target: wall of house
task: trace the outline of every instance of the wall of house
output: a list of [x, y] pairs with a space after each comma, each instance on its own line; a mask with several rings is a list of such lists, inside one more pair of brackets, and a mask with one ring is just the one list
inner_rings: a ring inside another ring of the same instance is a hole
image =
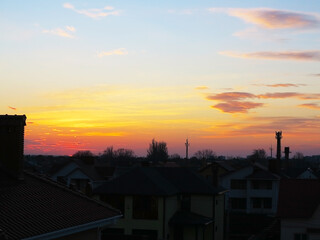
[[[294, 234], [300, 233], [304, 233], [307, 234], [307, 229], [313, 228], [318, 229], [320, 228], [320, 208], [319, 205], [312, 217], [308, 219], [303, 218], [295, 219], [281, 219], [281, 240], [294, 239]], [[307, 239], [309, 240], [313, 240], [320, 239], [320, 233], [309, 233]]]
[[127, 235], [131, 235], [132, 234], [132, 230], [137, 229], [152, 230], [156, 230], [158, 234], [158, 239], [162, 239], [163, 235], [163, 198], [161, 197], [158, 198], [158, 219], [154, 220], [142, 219], [133, 219], [133, 197], [131, 196], [126, 196], [125, 199], [125, 207], [124, 218], [120, 219], [117, 223], [113, 228], [119, 228], [124, 229], [124, 233]]
[[56, 240], [87, 240], [87, 239], [94, 240], [98, 240], [100, 239], [100, 235], [98, 230], [97, 228], [89, 230], [85, 231], [84, 231], [70, 235], [62, 237], [60, 237]]
[[[232, 173], [228, 174], [224, 176], [219, 179], [219, 184], [222, 186], [226, 189], [231, 190], [225, 193], [225, 208], [227, 209], [231, 209], [231, 204], [230, 206], [229, 198], [247, 198], [247, 189], [231, 189], [231, 185], [230, 184], [232, 179], [244, 179], [253, 172], [253, 168], [254, 167], [250, 166], [238, 170]], [[248, 201], [247, 199], [247, 203], [248, 205]]]
[[224, 226], [225, 208], [224, 203], [225, 205], [225, 195], [223, 194], [219, 195], [218, 194], [215, 198], [215, 213], [214, 220], [215, 218], [214, 231], [214, 235], [216, 240], [223, 240], [224, 238]]
[[169, 221], [174, 214], [180, 207], [180, 206], [178, 203], [178, 199], [177, 195], [173, 195], [175, 196], [171, 196], [165, 197], [165, 210], [166, 208], [165, 215], [165, 232], [164, 236], [167, 237], [169, 234], [169, 237], [173, 237], [173, 228], [170, 228], [169, 224], [168, 226]]
[[[252, 184], [250, 180], [248, 180], [247, 183], [247, 213], [269, 214], [274, 214], [274, 216], [277, 212], [278, 197], [279, 187], [279, 180], [276, 180], [272, 181], [272, 189], [254, 189], [252, 188]], [[267, 209], [263, 208], [253, 208], [252, 198], [271, 198], [272, 200], [272, 207]]]
[[213, 217], [213, 207], [214, 201], [213, 196], [197, 195], [192, 195], [191, 198], [191, 212], [195, 213], [208, 217]]

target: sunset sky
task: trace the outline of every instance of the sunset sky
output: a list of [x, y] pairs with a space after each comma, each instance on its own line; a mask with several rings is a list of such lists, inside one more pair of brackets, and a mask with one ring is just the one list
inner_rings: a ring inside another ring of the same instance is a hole
[[89, 150], [98, 155], [109, 146], [132, 149], [139, 156], [145, 156], [149, 144], [153, 138], [167, 143], [170, 155], [176, 153], [185, 156], [184, 140], [189, 139], [191, 155], [198, 150], [210, 148], [219, 155], [236, 156], [248, 156], [253, 149], [264, 148], [270, 155], [269, 146], [276, 147], [275, 131], [283, 130], [282, 146], [290, 146], [292, 153], [301, 152], [305, 155], [320, 154], [320, 0], [249, 1], [245, 0], [203, 1], [58, 1], [29, 1], [1, 0], [0, 5], [0, 114], [26, 114], [25, 154], [39, 154], [70, 155], [79, 150]]

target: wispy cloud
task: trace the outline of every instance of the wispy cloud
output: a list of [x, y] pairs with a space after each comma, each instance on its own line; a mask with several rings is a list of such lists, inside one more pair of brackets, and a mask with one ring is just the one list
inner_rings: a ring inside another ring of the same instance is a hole
[[230, 101], [233, 101], [248, 98], [256, 98], [256, 95], [250, 93], [242, 92], [223, 92], [225, 93], [221, 93], [207, 96], [207, 99], [210, 100]]
[[106, 6], [103, 8], [84, 9], [78, 9], [74, 7], [75, 6], [69, 3], [64, 3], [63, 6], [64, 8], [69, 9], [79, 14], [81, 14], [94, 19], [97, 19], [113, 15], [119, 15], [120, 12], [119, 11], [114, 9], [114, 7], [110, 6]]
[[74, 38], [74, 35], [72, 33], [76, 32], [76, 29], [72, 26], [67, 26], [63, 29], [61, 28], [57, 28], [50, 30], [44, 30], [41, 32], [48, 34], [50, 34], [62, 37], [69, 38]]
[[237, 17], [249, 23], [257, 25], [262, 28], [271, 29], [294, 29], [317, 28], [320, 23], [320, 19], [319, 15], [311, 13], [307, 13], [276, 9], [264, 8], [242, 9], [244, 8], [210, 8], [209, 11], [214, 12], [224, 12], [231, 16]]
[[227, 102], [219, 103], [210, 107], [221, 110], [222, 112], [231, 113], [247, 113], [248, 111], [249, 110], [254, 108], [261, 107], [265, 104], [261, 103], [249, 102], [232, 101]]
[[252, 84], [255, 86], [259, 86], [270, 87], [274, 88], [283, 87], [294, 87], [307, 86], [307, 84], [296, 84], [284, 83], [281, 83], [277, 84]]
[[17, 111], [17, 108], [9, 106], [7, 107], [12, 110]]
[[268, 93], [264, 94], [256, 95], [258, 98], [269, 99], [276, 99], [291, 98], [295, 98], [304, 100], [313, 99], [320, 99], [320, 94], [309, 94], [293, 92], [279, 92], [277, 93]]
[[320, 110], [320, 105], [315, 103], [309, 103], [305, 104], [300, 104], [299, 107], [308, 108], [313, 109]]
[[266, 51], [260, 52], [242, 53], [230, 51], [227, 51], [219, 52], [219, 54], [231, 57], [240, 58], [253, 59], [257, 59], [278, 60], [288, 60], [309, 61], [320, 61], [320, 51], [316, 50], [312, 51], [284, 51], [280, 52]]
[[116, 49], [109, 51], [103, 51], [98, 53], [97, 56], [100, 57], [115, 55], [127, 55], [128, 53], [128, 51], [124, 48], [118, 48], [120, 49]]
[[66, 29], [71, 32], [75, 32], [77, 30], [72, 26], [66, 26]]

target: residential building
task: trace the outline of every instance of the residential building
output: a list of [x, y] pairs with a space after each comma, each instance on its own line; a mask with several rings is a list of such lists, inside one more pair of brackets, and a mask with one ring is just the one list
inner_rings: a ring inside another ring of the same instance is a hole
[[217, 161], [201, 169], [199, 172], [202, 175], [214, 184], [218, 184], [229, 190], [226, 195], [226, 200], [225, 207], [231, 212], [241, 212], [249, 214], [262, 214], [275, 215], [277, 211], [277, 206], [280, 176], [270, 171], [259, 163], [251, 163], [244, 160], [227, 160], [225, 161]]
[[186, 240], [191, 239], [201, 239], [205, 240], [210, 239], [220, 240], [224, 239], [224, 196], [225, 190], [220, 187], [214, 187], [203, 178], [196, 173], [186, 168], [144, 167], [136, 167], [129, 171], [92, 190], [97, 197], [122, 211], [123, 216], [113, 228], [104, 232], [114, 239], [121, 239], [121, 235], [146, 237], [151, 240], [160, 239]]
[[309, 179], [283, 179], [280, 184], [279, 199], [278, 212], [278, 216], [281, 220], [281, 240], [293, 239], [294, 240], [313, 240], [320, 239], [320, 184], [319, 180]]
[[72, 185], [71, 186], [80, 191], [85, 192], [88, 184], [91, 184], [96, 181], [101, 181], [105, 180], [104, 178], [98, 171], [94, 164], [87, 164], [82, 161], [83, 160], [77, 159], [72, 159], [51, 175], [51, 177], [54, 181], [62, 183], [68, 186]]

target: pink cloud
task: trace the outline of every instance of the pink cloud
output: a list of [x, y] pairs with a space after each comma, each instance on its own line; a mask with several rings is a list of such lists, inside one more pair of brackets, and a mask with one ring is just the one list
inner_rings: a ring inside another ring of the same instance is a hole
[[306, 13], [284, 10], [264, 8], [245, 9], [241, 8], [232, 8], [222, 9], [212, 8], [208, 11], [215, 12], [226, 12], [228, 15], [240, 18], [241, 19], [248, 23], [250, 23], [266, 29], [292, 29], [317, 28], [320, 22], [318, 14]]
[[320, 61], [320, 51], [316, 50], [312, 51], [288, 51], [276, 52], [268, 51], [260, 52], [242, 53], [230, 51], [225, 51], [219, 52], [219, 54], [231, 57], [239, 58], [256, 59], [277, 60], [288, 60], [309, 61]]
[[210, 107], [217, 109], [218, 109], [223, 112], [230, 113], [247, 113], [248, 111], [249, 110], [254, 108], [261, 107], [265, 104], [262, 103], [246, 102], [232, 101], [227, 102], [219, 103]]
[[293, 92], [281, 92], [277, 93], [269, 93], [258, 95], [259, 98], [268, 99], [273, 99], [290, 98], [294, 98], [306, 100], [309, 99], [320, 99], [320, 94], [308, 94]]
[[306, 84], [291, 84], [288, 83], [284, 84], [267, 84], [262, 86], [264, 86], [277, 88], [278, 87], [295, 87], [306, 86]]
[[12, 110], [17, 111], [17, 108], [9, 106], [7, 107]]
[[250, 93], [242, 92], [225, 92], [223, 93], [207, 96], [208, 101], [209, 100], [216, 100], [227, 101], [231, 101], [248, 98], [256, 98], [256, 95]]
[[300, 107], [307, 108], [311, 109], [320, 110], [320, 105], [313, 103], [308, 103], [306, 104], [302, 104], [298, 106]]

